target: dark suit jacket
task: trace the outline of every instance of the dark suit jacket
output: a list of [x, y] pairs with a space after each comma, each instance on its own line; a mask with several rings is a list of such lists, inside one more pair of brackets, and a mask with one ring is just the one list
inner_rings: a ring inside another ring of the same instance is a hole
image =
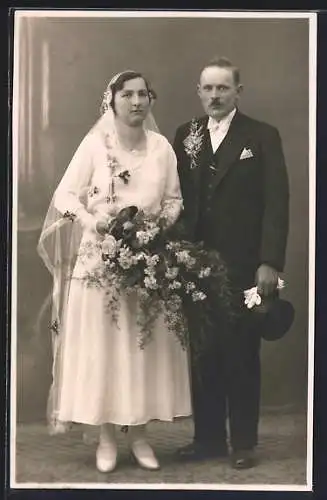
[[[220, 252], [230, 269], [230, 277], [241, 286], [252, 286], [256, 270], [261, 263], [267, 263], [279, 271], [283, 271], [289, 223], [289, 192], [288, 177], [280, 137], [276, 128], [251, 118], [237, 111], [233, 119], [228, 132], [215, 155], [212, 151], [209, 132], [207, 128], [208, 117], [198, 118], [197, 123], [202, 126], [203, 138], [201, 149], [197, 157], [196, 167], [192, 169], [190, 158], [186, 153], [183, 141], [189, 133], [190, 122], [178, 127], [175, 138], [174, 147], [178, 162], [178, 167], [184, 204], [183, 220], [189, 237], [196, 240], [203, 239], [207, 244]], [[201, 182], [209, 163], [217, 169], [212, 171], [210, 194], [201, 203]], [[239, 159], [244, 148], [250, 149], [253, 156], [246, 159]]]

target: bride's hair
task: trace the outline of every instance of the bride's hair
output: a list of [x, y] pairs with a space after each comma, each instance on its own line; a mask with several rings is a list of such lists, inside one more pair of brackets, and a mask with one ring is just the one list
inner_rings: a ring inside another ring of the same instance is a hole
[[117, 92], [123, 89], [124, 83], [130, 80], [137, 78], [141, 78], [144, 80], [148, 95], [151, 103], [152, 99], [157, 97], [155, 92], [150, 85], [149, 81], [147, 79], [142, 73], [134, 71], [125, 71], [119, 75], [117, 79], [110, 85], [111, 94], [111, 98], [109, 103], [104, 101], [101, 107], [101, 111], [102, 115], [108, 108], [108, 104], [112, 108], [115, 113], [115, 96]]

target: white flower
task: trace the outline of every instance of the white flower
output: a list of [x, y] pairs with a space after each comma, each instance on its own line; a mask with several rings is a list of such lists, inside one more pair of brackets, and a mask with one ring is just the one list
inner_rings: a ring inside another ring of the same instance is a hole
[[167, 242], [165, 246], [167, 250], [178, 250], [180, 247], [180, 243], [178, 242], [169, 241], [171, 242]]
[[189, 252], [187, 250], [184, 250], [176, 252], [176, 258], [179, 263], [186, 263], [190, 257]]
[[[259, 295], [258, 290], [257, 286], [256, 286], [244, 291], [244, 298], [245, 298], [244, 302], [248, 309], [252, 309], [255, 305], [260, 305], [262, 301], [260, 294]], [[283, 289], [285, 286], [285, 281], [278, 277], [277, 289]]]
[[171, 279], [174, 280], [178, 275], [179, 270], [178, 267], [171, 267], [173, 268], [168, 268], [165, 274], [165, 276], [167, 279]]
[[149, 267], [144, 269], [144, 274], [148, 276], [154, 276], [155, 274], [155, 269], [153, 267]]
[[194, 302], [198, 301], [202, 301], [206, 299], [206, 294], [200, 291], [196, 291], [192, 293], [192, 298]]
[[120, 255], [129, 256], [133, 255], [132, 254], [131, 250], [125, 245], [123, 245], [120, 249], [119, 251]]
[[115, 238], [111, 235], [107, 235], [102, 243], [101, 248], [103, 254], [109, 256], [107, 257], [112, 258], [116, 255], [117, 247], [117, 242]]
[[147, 244], [154, 239], [159, 232], [160, 231], [159, 227], [155, 224], [151, 222], [147, 222], [145, 226], [146, 226], [146, 230], [140, 230], [136, 232], [136, 237], [138, 241], [141, 245], [145, 245]]
[[149, 234], [145, 231], [137, 231], [136, 234], [137, 242], [138, 240], [139, 244], [144, 245], [148, 244], [150, 240], [150, 238]]
[[187, 282], [186, 285], [186, 293], [189, 293], [196, 289], [195, 283], [191, 282]]
[[153, 254], [155, 255], [145, 257], [146, 263], [148, 267], [155, 267], [157, 263], [158, 263], [160, 259], [158, 255], [157, 254]]
[[199, 273], [199, 278], [202, 278], [209, 277], [211, 273], [211, 269], [210, 267], [206, 267], [206, 268], [201, 269]]
[[195, 266], [196, 262], [196, 259], [192, 257], [190, 257], [185, 264], [187, 269], [191, 269]]
[[144, 252], [141, 252], [137, 253], [137, 254], [133, 256], [134, 261], [136, 262], [134, 263], [137, 263], [142, 260], [145, 260], [146, 258], [146, 254]]
[[176, 252], [176, 258], [178, 263], [183, 264], [189, 269], [190, 269], [196, 264], [196, 260], [195, 258], [190, 256], [190, 254], [188, 250], [182, 250]]
[[133, 264], [133, 263], [132, 259], [128, 259], [123, 257], [120, 257], [118, 260], [119, 263], [122, 268], [126, 270], [130, 268]]
[[144, 279], [144, 284], [146, 288], [152, 289], [154, 290], [158, 288], [158, 285], [156, 280], [154, 276], [146, 276]]
[[137, 265], [140, 261], [145, 260], [147, 256], [145, 252], [142, 251], [135, 254], [131, 257], [134, 264]]
[[281, 289], [285, 288], [285, 281], [283, 280], [279, 277], [278, 276], [278, 280], [277, 289]]
[[120, 248], [118, 261], [120, 265], [123, 269], [129, 269], [134, 263], [132, 252], [125, 246], [121, 248]]
[[259, 294], [257, 292], [257, 287], [251, 287], [253, 288], [244, 291], [245, 302], [244, 300], [244, 302], [248, 309], [252, 309], [255, 305], [260, 305], [261, 303], [261, 298]]
[[171, 283], [169, 283], [168, 288], [169, 289], [171, 290], [180, 289], [182, 285], [181, 284], [179, 281], [175, 280]]

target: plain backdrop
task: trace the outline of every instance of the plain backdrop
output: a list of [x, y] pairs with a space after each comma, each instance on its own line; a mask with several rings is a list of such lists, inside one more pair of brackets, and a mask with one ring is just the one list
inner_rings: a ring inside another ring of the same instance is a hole
[[[281, 134], [289, 175], [291, 192], [290, 215], [290, 229], [284, 278], [288, 285], [282, 295], [292, 301], [296, 309], [296, 317], [293, 327], [283, 340], [262, 344], [262, 405], [278, 407], [290, 406], [305, 408], [307, 392], [308, 294], [308, 230], [309, 216], [308, 193], [309, 168], [308, 164], [309, 56], [309, 27], [306, 19], [167, 19], [118, 19], [34, 18], [24, 20], [21, 33], [20, 82], [19, 183], [17, 346], [17, 387], [18, 417], [19, 421], [36, 420], [44, 417], [47, 394], [50, 382], [51, 360], [49, 324], [49, 309], [44, 302], [51, 290], [51, 277], [36, 253], [36, 246], [44, 216], [52, 194], [79, 143], [98, 117], [103, 91], [114, 74], [125, 69], [133, 69], [143, 72], [150, 80], [158, 95], [154, 113], [161, 131], [171, 142], [178, 125], [203, 112], [195, 90], [202, 65], [216, 55], [228, 56], [240, 68], [244, 91], [240, 105], [242, 112], [277, 126]], [[44, 315], [38, 316], [43, 303]]]

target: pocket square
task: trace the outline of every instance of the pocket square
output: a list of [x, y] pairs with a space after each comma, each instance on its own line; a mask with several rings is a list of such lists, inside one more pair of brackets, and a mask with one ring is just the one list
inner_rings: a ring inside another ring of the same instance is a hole
[[240, 160], [241, 160], [253, 157], [254, 156], [250, 148], [244, 148], [240, 156]]

